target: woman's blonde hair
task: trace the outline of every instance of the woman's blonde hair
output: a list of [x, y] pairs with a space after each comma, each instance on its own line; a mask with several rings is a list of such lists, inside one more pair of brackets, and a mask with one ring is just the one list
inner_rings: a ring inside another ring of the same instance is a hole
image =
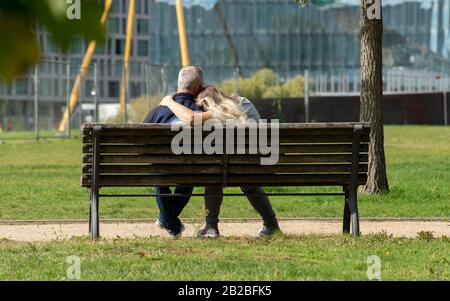
[[212, 112], [213, 118], [221, 122], [225, 122], [227, 120], [233, 120], [240, 123], [245, 123], [247, 119], [246, 113], [242, 111], [239, 98], [233, 96], [229, 96], [224, 93], [218, 89], [212, 86], [207, 86], [201, 91], [197, 97], [199, 102], [203, 103], [203, 108], [207, 111]]

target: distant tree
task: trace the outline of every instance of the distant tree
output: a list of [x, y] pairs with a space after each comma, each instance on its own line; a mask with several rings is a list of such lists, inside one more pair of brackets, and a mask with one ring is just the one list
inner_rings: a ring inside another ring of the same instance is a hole
[[[0, 77], [7, 81], [11, 80], [27, 71], [30, 67], [38, 63], [42, 52], [36, 32], [37, 27], [43, 27], [51, 37], [52, 41], [63, 51], [67, 51], [73, 38], [77, 36], [90, 40], [103, 41], [105, 36], [104, 30], [100, 24], [102, 9], [101, 1], [93, 0], [78, 0], [68, 5], [66, 0], [1, 0], [0, 5]], [[75, 15], [73, 10], [79, 2], [79, 16]]]

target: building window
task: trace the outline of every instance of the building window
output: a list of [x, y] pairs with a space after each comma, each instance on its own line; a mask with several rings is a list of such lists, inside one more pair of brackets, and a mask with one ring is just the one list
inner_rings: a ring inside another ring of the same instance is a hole
[[91, 80], [86, 80], [85, 85], [85, 96], [88, 97], [92, 97], [91, 91], [92, 92], [94, 88], [94, 82]]
[[113, 53], [113, 43], [112, 39], [108, 39], [107, 44], [107, 53], [108, 55], [112, 55]]
[[132, 76], [136, 76], [137, 77], [141, 76], [141, 63], [130, 63], [130, 71], [132, 72], [130, 72]]
[[148, 4], [149, 1], [144, 1], [144, 14], [147, 15], [148, 15], [148, 6], [149, 2]]
[[141, 40], [137, 42], [138, 54], [138, 56], [148, 56], [149, 52], [148, 41], [142, 40]]
[[105, 44], [100, 44], [102, 45], [97, 45], [96, 49], [95, 50], [95, 54], [104, 54], [105, 52]]
[[130, 82], [129, 87], [130, 85], [130, 97], [132, 98], [136, 98], [140, 96], [141, 96], [141, 83]]
[[71, 58], [70, 61], [70, 65], [71, 75], [78, 75], [80, 69], [81, 63], [82, 65], [82, 60], [78, 58]]
[[15, 94], [18, 95], [27, 95], [28, 93], [28, 79], [17, 79], [15, 83]]
[[120, 12], [120, 2], [118, 1], [112, 1], [111, 11], [112, 13], [116, 13]]
[[126, 35], [127, 25], [127, 20], [128, 19], [124, 18], [122, 20], [122, 34], [125, 35]]
[[98, 75], [102, 77], [106, 76], [105, 75], [105, 64], [103, 60], [99, 60], [98, 65]]
[[119, 93], [119, 83], [116, 81], [112, 81], [108, 82], [108, 93], [109, 97], [118, 97]]
[[44, 74], [50, 74], [52, 73], [51, 64], [50, 62], [46, 61], [42, 62], [39, 66], [39, 72], [41, 75]]
[[39, 90], [41, 95], [44, 96], [51, 96], [51, 85], [52, 83], [50, 79], [40, 79], [39, 84]]
[[140, 0], [136, 0], [135, 9], [135, 13], [137, 14], [141, 14], [142, 10], [142, 4]]
[[123, 63], [120, 61], [114, 63], [114, 68], [115, 76], [117, 77], [121, 77], [122, 79], [123, 74], [122, 69], [123, 71]]
[[122, 55], [124, 54], [125, 42], [123, 39], [116, 39], [115, 44], [115, 54], [118, 55]]
[[97, 88], [97, 92], [98, 96], [103, 98], [104, 96], [104, 86], [102, 81], [99, 81], [98, 84]]
[[59, 52], [59, 48], [56, 45], [51, 38], [52, 37], [47, 36], [46, 51], [50, 53], [57, 53]]
[[[53, 72], [54, 76], [55, 75], [59, 74], [59, 63], [57, 61], [55, 61], [51, 63]], [[56, 60], [56, 58], [54, 59]]]
[[106, 72], [107, 76], [111, 76], [113, 75], [112, 72], [112, 63], [108, 61], [105, 65], [106, 65]]
[[60, 94], [59, 84], [59, 80], [58, 79], [54, 79], [53, 82], [53, 87], [54, 91], [53, 96], [59, 96]]
[[140, 35], [148, 35], [149, 32], [148, 27], [149, 29], [149, 24], [148, 20], [142, 19], [138, 19], [137, 22], [137, 34]]
[[120, 27], [119, 25], [120, 23], [118, 18], [110, 18], [108, 21], [108, 32], [111, 33], [120, 33]]
[[73, 54], [77, 54], [82, 53], [82, 45], [83, 43], [81, 39], [77, 38], [76, 38], [72, 40], [70, 48], [71, 48], [70, 52]]

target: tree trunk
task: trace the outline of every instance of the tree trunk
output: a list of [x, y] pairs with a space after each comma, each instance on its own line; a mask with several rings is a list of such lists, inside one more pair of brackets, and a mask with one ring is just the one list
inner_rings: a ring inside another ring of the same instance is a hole
[[386, 167], [384, 147], [383, 108], [382, 56], [382, 41], [383, 27], [382, 18], [369, 20], [368, 15], [368, 10], [374, 6], [377, 1], [361, 0], [361, 14], [360, 18], [361, 32], [361, 92], [360, 115], [360, 121], [371, 123], [371, 128], [369, 154], [369, 165], [368, 180], [363, 190], [370, 194], [386, 193], [389, 189], [386, 171]]

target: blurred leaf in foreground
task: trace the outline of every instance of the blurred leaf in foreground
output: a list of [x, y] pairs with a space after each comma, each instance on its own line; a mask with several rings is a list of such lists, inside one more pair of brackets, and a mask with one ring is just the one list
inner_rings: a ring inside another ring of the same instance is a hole
[[[77, 36], [82, 37], [88, 40], [95, 40], [99, 42], [103, 42], [105, 38], [105, 32], [100, 24], [100, 20], [102, 12], [102, 6], [101, 1], [93, 0], [73, 0], [72, 3], [66, 3], [66, 0], [15, 0], [13, 1], [0, 1], [0, 35], [2, 38], [0, 50], [0, 77], [9, 81], [22, 74], [39, 61], [41, 52], [36, 35], [36, 28], [39, 27], [46, 30], [51, 37], [53, 42], [63, 51], [67, 51], [73, 38]], [[79, 3], [80, 13], [80, 19], [69, 19], [67, 16], [67, 10], [76, 3]]]

